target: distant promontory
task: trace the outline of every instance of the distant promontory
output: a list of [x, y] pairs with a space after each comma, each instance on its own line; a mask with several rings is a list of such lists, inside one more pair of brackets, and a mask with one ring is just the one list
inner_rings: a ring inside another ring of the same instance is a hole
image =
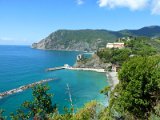
[[160, 26], [151, 26], [147, 27], [144, 27], [140, 29], [134, 30], [127, 30], [129, 29], [117, 31], [103, 30], [93, 30], [89, 29], [79, 30], [58, 30], [52, 33], [47, 37], [41, 40], [40, 42], [32, 44], [32, 48], [47, 50], [58, 50], [77, 51], [94, 51], [98, 49], [98, 48], [102, 48], [105, 47], [108, 42], [113, 42], [117, 40], [119, 38], [129, 36], [135, 36], [133, 37], [139, 36], [143, 36], [152, 38], [159, 37], [160, 37]]

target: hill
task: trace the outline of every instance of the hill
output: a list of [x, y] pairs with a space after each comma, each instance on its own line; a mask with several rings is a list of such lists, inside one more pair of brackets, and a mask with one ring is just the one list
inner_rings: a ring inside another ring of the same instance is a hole
[[148, 27], [144, 27], [140, 29], [136, 30], [124, 30], [118, 31], [124, 35], [139, 36], [154, 37], [160, 37], [160, 26], [150, 26]]
[[50, 34], [49, 36], [37, 43], [33, 43], [32, 48], [48, 50], [66, 50], [89, 51], [93, 51], [99, 49], [97, 48], [105, 47], [105, 45], [109, 42], [113, 42], [117, 40], [118, 38], [128, 36], [144, 36], [152, 38], [160, 36], [160, 26], [151, 26], [149, 27], [144, 27], [140, 29], [136, 30], [122, 30], [118, 31], [102, 30], [93, 30], [89, 29], [79, 30], [58, 30]]

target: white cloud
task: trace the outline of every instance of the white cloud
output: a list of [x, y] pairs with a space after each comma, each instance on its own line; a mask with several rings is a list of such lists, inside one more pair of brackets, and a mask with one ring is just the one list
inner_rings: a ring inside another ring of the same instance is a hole
[[78, 0], [76, 1], [78, 5], [80, 5], [84, 4], [84, 1], [82, 0]]
[[153, 0], [152, 7], [152, 14], [159, 14], [160, 16], [160, 0]]
[[132, 10], [137, 10], [145, 8], [148, 4], [148, 2], [151, 0], [98, 0], [99, 7], [107, 7], [111, 8], [120, 7], [126, 7]]
[[146, 9], [150, 9], [152, 14], [159, 15], [160, 15], [160, 0], [98, 0], [98, 3], [99, 7], [106, 7], [110, 8], [123, 7], [129, 8], [131, 10], [140, 10], [146, 8]]

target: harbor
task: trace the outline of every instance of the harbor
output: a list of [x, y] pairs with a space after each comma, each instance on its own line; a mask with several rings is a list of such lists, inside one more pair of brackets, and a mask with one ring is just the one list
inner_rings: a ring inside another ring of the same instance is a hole
[[21, 92], [25, 90], [40, 84], [48, 82], [55, 80], [57, 79], [46, 79], [44, 80], [43, 80], [26, 85], [22, 86], [21, 86], [15, 89], [10, 90], [0, 93], [0, 99], [6, 96], [10, 95]]

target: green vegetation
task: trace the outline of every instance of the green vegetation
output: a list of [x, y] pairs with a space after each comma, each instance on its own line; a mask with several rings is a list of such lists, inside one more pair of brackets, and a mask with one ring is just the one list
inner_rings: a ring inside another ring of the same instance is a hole
[[[160, 61], [160, 56], [156, 55], [152, 56], [137, 56], [129, 58], [127, 62], [124, 62], [118, 74], [120, 82], [113, 91], [110, 91], [110, 87], [108, 86], [100, 92], [106, 95], [110, 94], [109, 106], [107, 107], [102, 106], [95, 101], [86, 104], [83, 108], [79, 109], [73, 114], [73, 108], [64, 108], [65, 114], [59, 114], [57, 106], [52, 106], [51, 95], [46, 92], [50, 89], [46, 86], [38, 86], [33, 88], [33, 92], [34, 100], [31, 102], [25, 102], [22, 109], [17, 110], [17, 114], [11, 114], [11, 120], [18, 120], [20, 119], [25, 120], [30, 118], [34, 118], [36, 120], [42, 120], [40, 119], [47, 120], [115, 120], [119, 119], [126, 120], [159, 120], [160, 118]], [[2, 115], [2, 111], [0, 115], [1, 119], [6, 119]]]
[[55, 32], [54, 32], [47, 37], [46, 39], [50, 39], [54, 41], [57, 41], [58, 44], [62, 45], [66, 48], [72, 44], [73, 46], [73, 42], [75, 44], [79, 42], [84, 42], [89, 43], [93, 45], [99, 44], [97, 45], [100, 47], [105, 47], [105, 45], [107, 42], [111, 42], [116, 40], [118, 37], [122, 37], [122, 35], [118, 33], [110, 31], [104, 30], [91, 30], [87, 29], [85, 30], [59, 30]]
[[131, 49], [133, 55], [144, 56], [148, 56], [153, 55], [157, 53], [157, 49], [153, 46], [150, 44], [150, 40], [151, 42], [150, 38], [144, 37], [136, 37], [138, 38], [128, 41], [125, 42], [127, 48]]
[[[15, 114], [11, 113], [11, 114], [10, 118], [13, 120], [26, 120], [30, 119], [39, 120], [85, 120], [96, 119], [98, 118], [97, 113], [97, 109], [101, 106], [95, 101], [91, 101], [91, 102], [86, 104], [83, 108], [79, 109], [78, 109], [76, 113], [73, 113], [73, 109], [75, 108], [64, 108], [64, 110], [65, 114], [59, 114], [58, 109], [57, 107], [52, 105], [52, 103], [51, 99], [52, 95], [47, 93], [48, 89], [49, 90], [48, 86], [44, 85], [39, 85], [33, 88], [33, 94], [34, 100], [32, 101], [27, 101], [23, 103], [21, 108], [17, 110], [17, 113]], [[0, 120], [4, 120], [7, 118], [2, 115], [4, 111], [1, 110], [0, 113]]]
[[137, 37], [137, 38], [129, 40], [130, 41], [125, 40], [124, 42], [125, 44], [125, 48], [121, 49], [114, 48], [110, 49], [108, 48], [98, 51], [97, 50], [97, 54], [103, 62], [115, 64], [117, 64], [121, 66], [123, 63], [124, 62], [125, 62], [131, 58], [129, 57], [138, 56], [149, 56], [157, 54], [157, 49], [149, 43], [150, 39], [146, 37]]
[[[27, 101], [22, 104], [22, 108], [21, 108], [17, 110], [17, 114], [16, 115], [12, 113], [11, 114], [11, 119], [14, 120], [18, 120], [20, 119], [25, 120], [30, 118], [39, 119], [47, 119], [47, 116], [46, 115], [48, 114], [56, 111], [56, 105], [53, 106], [52, 104], [51, 97], [52, 95], [47, 93], [47, 92], [49, 89], [49, 87], [45, 85], [46, 86], [37, 85], [39, 86], [34, 87], [33, 90], [33, 94], [34, 100], [32, 101]], [[25, 109], [25, 113], [24, 111]], [[29, 112], [26, 112], [27, 111]]]
[[160, 52], [160, 38], [155, 38], [151, 40], [150, 39], [149, 44], [152, 46], [156, 49], [157, 49], [158, 52]]
[[109, 94], [110, 89], [111, 91], [111, 87], [109, 86], [107, 86], [102, 90], [99, 92], [101, 93], [108, 96]]
[[151, 38], [160, 37], [160, 27], [158, 26], [153, 26], [151, 27], [145, 27], [141, 29], [135, 30], [124, 30], [118, 31], [100, 30], [92, 30], [88, 29], [80, 30], [59, 30], [50, 34], [50, 35], [38, 43], [33, 44], [32, 47], [35, 48], [43, 49], [58, 50], [74, 50], [89, 51], [93, 51], [103, 47], [104, 49], [108, 42], [115, 42], [118, 38], [123, 37], [132, 36], [136, 37], [145, 36]]
[[48, 120], [96, 120], [98, 119], [97, 112], [98, 106], [101, 106], [95, 101], [91, 101], [91, 102], [86, 104], [83, 108], [79, 109], [75, 114], [72, 114], [70, 111], [65, 114], [51, 114], [52, 117]]
[[[159, 51], [158, 47], [160, 43], [160, 38], [152, 39], [145, 37], [138, 37], [128, 41], [124, 40], [125, 44], [125, 48], [121, 49], [104, 49], [96, 52], [97, 54], [102, 61], [106, 63], [119, 64], [121, 68], [118, 73], [118, 76], [120, 81], [113, 91], [110, 91], [112, 87], [107, 86], [102, 90], [100, 92], [110, 97], [109, 103], [108, 107], [102, 106], [95, 101], [86, 104], [83, 108], [76, 110], [76, 108], [64, 108], [65, 114], [59, 114], [56, 105], [53, 106], [51, 99], [52, 95], [46, 92], [50, 89], [46, 86], [38, 86], [33, 88], [33, 93], [34, 101], [25, 101], [21, 108], [17, 110], [17, 114], [11, 114], [11, 120], [17, 120], [21, 119], [24, 120], [32, 118], [36, 120], [42, 120], [40, 119], [47, 120], [115, 120], [119, 119], [124, 120], [160, 120], [160, 60]], [[0, 111], [0, 120], [4, 120], [3, 111]]]
[[160, 27], [158, 26], [151, 26], [149, 27], [144, 27], [140, 29], [136, 30], [123, 30], [119, 32], [123, 34], [123, 35], [132, 36], [142, 36], [151, 37], [149, 38], [154, 37], [160, 36], [159, 30], [160, 32]]
[[3, 117], [4, 110], [0, 110], [0, 120], [4, 120], [8, 117], [4, 116]]
[[159, 66], [160, 60], [160, 56], [155, 56], [149, 57], [151, 56], [147, 57], [135, 57], [131, 59], [126, 63], [123, 64], [122, 68], [119, 72], [119, 78], [120, 82], [116, 87], [111, 96], [109, 108], [111, 110], [112, 116], [116, 116], [115, 114], [119, 113], [119, 117], [121, 117], [125, 118], [129, 116], [132, 116], [133, 120], [136, 119], [140, 119], [144, 120], [149, 118], [151, 113], [155, 110], [154, 107], [159, 103], [160, 97], [160, 92], [159, 94], [160, 88], [160, 64]]
[[[148, 119], [153, 120], [159, 120], [160, 118], [160, 92], [159, 94], [160, 88], [160, 59], [159, 52], [156, 48], [154, 43], [153, 45], [153, 41], [158, 43], [160, 39], [152, 39], [152, 43], [150, 39], [151, 38], [143, 37], [137, 37], [139, 38], [124, 41], [125, 43], [125, 48], [123, 49], [104, 49], [100, 51], [97, 52], [97, 55], [105, 62], [110, 62], [113, 64], [118, 64], [122, 67], [118, 73], [119, 78], [120, 82], [111, 93], [110, 95], [110, 99], [109, 106], [102, 111], [101, 112], [101, 119], [110, 120], [118, 119], [129, 120], [144, 120]], [[101, 92], [107, 95], [108, 93], [109, 87], [104, 88]]]
[[117, 64], [122, 65], [123, 62], [129, 59], [130, 56], [132, 52], [131, 53], [131, 49], [125, 48], [127, 49], [113, 49], [115, 48], [111, 49], [106, 48], [106, 49], [99, 51], [97, 51], [97, 55], [100, 57], [100, 60], [101, 58], [103, 62], [108, 63]]

